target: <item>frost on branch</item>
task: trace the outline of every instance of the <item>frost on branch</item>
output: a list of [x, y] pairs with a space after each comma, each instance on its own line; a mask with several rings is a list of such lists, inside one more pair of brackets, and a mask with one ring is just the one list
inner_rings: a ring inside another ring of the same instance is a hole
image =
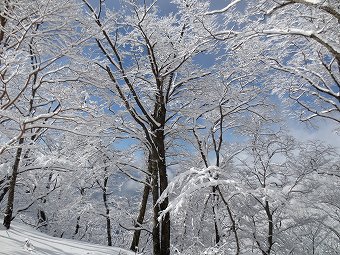
[[289, 105], [294, 107], [294, 113], [303, 121], [309, 121], [317, 116], [340, 123], [340, 74], [339, 70], [340, 60], [340, 43], [339, 39], [340, 23], [339, 1], [295, 0], [278, 2], [263, 0], [260, 7], [258, 2], [249, 8], [249, 12], [258, 13], [259, 19], [244, 31], [243, 36], [248, 39], [240, 39], [237, 47], [243, 47], [248, 43], [252, 45], [257, 44], [259, 50], [263, 44], [267, 47], [258, 51], [259, 58], [273, 69], [268, 78], [272, 77], [272, 86], [274, 94], [281, 96]]
[[165, 214], [169, 212], [178, 213], [182, 206], [190, 200], [192, 196], [194, 196], [196, 192], [200, 191], [206, 188], [221, 185], [236, 185], [236, 182], [233, 180], [219, 180], [218, 177], [221, 173], [221, 168], [214, 166], [209, 166], [211, 167], [201, 169], [193, 168], [175, 177], [170, 183], [165, 191], [163, 192], [158, 201], [159, 204], [167, 197], [171, 196], [171, 194], [175, 194], [175, 198], [169, 202], [168, 207], [162, 211], [158, 219], [160, 221]]

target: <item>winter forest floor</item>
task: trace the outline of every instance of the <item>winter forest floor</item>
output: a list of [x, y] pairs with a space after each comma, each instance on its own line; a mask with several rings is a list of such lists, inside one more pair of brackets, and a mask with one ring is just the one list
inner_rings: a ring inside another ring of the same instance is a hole
[[0, 255], [24, 255], [28, 254], [45, 255], [130, 255], [135, 254], [119, 248], [108, 247], [72, 240], [58, 238], [49, 236], [38, 231], [26, 225], [15, 222], [13, 222], [11, 226], [10, 230], [6, 231], [1, 224], [0, 235]]

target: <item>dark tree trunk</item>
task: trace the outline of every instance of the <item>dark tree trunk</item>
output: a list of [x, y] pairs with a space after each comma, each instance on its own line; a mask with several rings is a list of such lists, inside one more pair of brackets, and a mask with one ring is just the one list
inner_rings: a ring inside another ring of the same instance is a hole
[[103, 199], [106, 211], [106, 218], [107, 234], [107, 238], [108, 246], [112, 246], [112, 231], [111, 227], [110, 210], [108, 205], [107, 196], [107, 188], [108, 178], [106, 175], [104, 179], [103, 194]]
[[265, 210], [267, 215], [268, 221], [268, 234], [267, 241], [268, 247], [266, 253], [268, 255], [272, 252], [271, 251], [273, 244], [273, 216], [270, 210], [269, 202], [267, 200], [265, 203]]
[[[158, 172], [153, 175], [154, 178], [159, 178], [159, 191], [157, 191], [157, 200], [156, 200], [156, 194], [155, 192], [154, 203], [156, 202], [163, 191], [167, 188], [168, 184], [168, 179], [166, 166], [165, 143], [165, 139], [164, 130], [166, 119], [166, 113], [165, 100], [162, 93], [161, 88], [157, 96], [153, 115], [155, 119], [160, 125], [152, 127], [153, 141], [153, 145], [154, 147], [152, 152], [154, 161], [153, 166], [153, 172], [151, 173]], [[162, 220], [160, 224], [160, 253], [154, 253], [154, 255], [170, 255], [170, 214], [166, 213]], [[168, 206], [168, 196], [157, 206], [159, 208], [157, 214], [154, 214], [154, 220], [159, 216], [159, 212], [165, 210]], [[161, 83], [158, 79], [158, 88], [162, 87]], [[159, 224], [158, 221], [154, 223]]]
[[5, 7], [5, 13], [4, 16], [1, 16], [0, 14], [0, 44], [3, 41], [4, 37], [4, 28], [7, 22], [7, 18], [5, 17], [9, 14], [7, 13], [6, 12], [8, 12], [9, 4], [9, 0], [5, 0], [4, 4], [2, 5]]
[[[170, 214], [166, 213], [162, 220], [161, 225], [161, 254], [164, 255], [169, 255], [170, 253]], [[161, 141], [160, 139], [159, 148], [160, 152], [159, 157], [160, 157], [159, 162], [159, 170], [160, 190], [160, 195], [167, 188], [168, 184], [168, 179], [166, 169], [165, 160], [164, 139], [164, 137]], [[167, 196], [162, 203], [160, 205], [160, 209], [161, 211], [165, 210], [168, 206], [169, 201]]]
[[159, 186], [158, 179], [159, 175], [158, 174], [157, 161], [158, 155], [154, 153], [150, 152], [149, 161], [149, 170], [152, 174], [152, 178], [151, 182], [152, 190], [151, 188], [152, 193], [153, 205], [153, 227], [152, 231], [153, 245], [153, 255], [161, 255], [161, 247], [160, 230], [160, 226], [158, 220], [158, 216], [160, 211], [159, 204], [157, 203], [159, 196]]
[[166, 174], [164, 157], [162, 157], [158, 154], [152, 155], [151, 159], [150, 164], [152, 168], [152, 185], [153, 207], [153, 224], [154, 222], [153, 231], [153, 235], [154, 255], [170, 255], [170, 219], [168, 212], [159, 224], [158, 218], [160, 211], [166, 209], [168, 205], [168, 200], [167, 198], [160, 204], [157, 203], [161, 193], [166, 188], [168, 183]]
[[15, 162], [14, 163], [11, 177], [9, 185], [8, 196], [8, 200], [5, 212], [3, 224], [8, 230], [10, 227], [13, 215], [14, 198], [15, 194], [15, 189], [18, 172], [22, 153], [22, 147], [20, 147], [23, 143], [24, 142], [24, 138], [20, 138], [19, 143], [19, 147], [16, 152]]
[[232, 223], [232, 225], [231, 229], [234, 235], [236, 244], [236, 253], [234, 254], [239, 255], [240, 253], [240, 246], [239, 239], [236, 226], [236, 222], [233, 215], [230, 207], [228, 203], [225, 199], [219, 187], [217, 185], [217, 190], [221, 198], [221, 199], [225, 205], [226, 205], [229, 217]]
[[215, 238], [215, 242], [217, 245], [220, 241], [220, 236], [218, 226], [217, 204], [216, 203], [218, 199], [217, 190], [217, 186], [213, 186], [212, 189], [212, 197], [213, 203], [212, 207], [213, 213], [214, 224]]
[[[218, 190], [218, 186], [213, 186], [212, 189], [212, 207], [214, 224], [215, 242], [217, 245], [220, 241], [220, 236], [218, 228], [217, 209], [216, 210], [217, 205], [216, 202], [218, 198], [218, 196], [216, 192]], [[203, 145], [196, 132], [193, 128], [193, 132], [197, 142], [200, 154], [206, 168], [209, 166], [207, 157], [204, 151]], [[219, 166], [220, 159], [219, 152], [216, 141], [213, 133], [213, 142], [215, 150], [216, 160], [216, 166]]]
[[[137, 252], [138, 250], [140, 238], [141, 231], [140, 227], [142, 226], [144, 219], [146, 211], [148, 199], [150, 192], [150, 186], [148, 185], [144, 185], [143, 195], [142, 200], [140, 207], [139, 214], [136, 222], [135, 227], [136, 228], [133, 235], [133, 239], [131, 245], [130, 250]], [[150, 182], [149, 178], [146, 178], [146, 183], [150, 183]]]
[[[48, 218], [45, 211], [39, 209], [38, 212], [38, 221], [39, 227], [42, 226], [47, 227], [48, 223]], [[50, 172], [47, 185], [46, 186], [47, 193], [48, 193], [51, 187], [52, 177], [53, 179], [53, 174], [54, 173]], [[43, 198], [42, 201], [43, 204], [46, 204], [46, 198]], [[32, 136], [32, 140], [33, 140], [37, 137], [36, 136], [37, 135]]]
[[9, 189], [9, 182], [11, 178], [11, 176], [8, 176], [6, 177], [2, 180], [1, 180], [0, 184], [3, 184], [4, 182], [4, 185], [1, 191], [0, 198], [0, 203], [1, 203], [7, 193]]

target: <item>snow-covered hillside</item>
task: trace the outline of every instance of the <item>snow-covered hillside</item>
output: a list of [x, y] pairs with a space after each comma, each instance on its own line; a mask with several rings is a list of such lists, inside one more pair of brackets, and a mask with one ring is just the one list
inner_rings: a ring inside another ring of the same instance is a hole
[[125, 250], [118, 248], [100, 246], [100, 245], [91, 244], [79, 241], [58, 238], [49, 236], [45, 234], [41, 233], [26, 225], [14, 222], [11, 226], [10, 230], [6, 231], [1, 224], [0, 235], [0, 255], [24, 255], [28, 254], [43, 255], [131, 255], [135, 254]]

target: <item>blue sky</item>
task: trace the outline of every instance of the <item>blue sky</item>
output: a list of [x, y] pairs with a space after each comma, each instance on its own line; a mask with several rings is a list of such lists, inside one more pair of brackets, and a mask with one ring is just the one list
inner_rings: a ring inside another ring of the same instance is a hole
[[[158, 0], [157, 4], [160, 8], [160, 12], [163, 14], [171, 13], [176, 11], [176, 8], [174, 4], [172, 4], [170, 0]], [[211, 10], [220, 9], [228, 5], [231, 1], [229, 0], [212, 0], [211, 2], [210, 0]], [[105, 3], [109, 8], [120, 8], [121, 5], [123, 1], [121, 0], [106, 0]], [[90, 0], [89, 2], [94, 5], [98, 4], [99, 0]], [[153, 2], [149, 0], [147, 3]]]
[[[319, 129], [315, 129], [309, 128], [305, 123], [301, 123], [296, 120], [289, 120], [288, 128], [293, 136], [300, 140], [320, 139], [322, 141], [329, 142], [335, 146], [340, 146], [340, 136], [333, 133], [334, 129], [338, 128], [335, 123], [325, 120], [320, 120], [316, 122]], [[165, 15], [172, 12], [176, 12], [176, 8], [174, 4], [172, 4], [170, 0], [158, 0], [157, 4], [159, 7], [161, 15]], [[204, 67], [208, 67], [215, 62], [215, 56], [211, 54], [206, 55], [199, 55], [195, 60]], [[232, 0], [211, 0], [211, 10], [221, 9], [229, 4]], [[105, 2], [108, 8], [120, 8], [122, 4], [123, 0], [106, 0]], [[89, 0], [92, 5], [96, 6], [100, 0]], [[146, 0], [147, 3], [151, 3], [153, 0]], [[142, 0], [137, 0], [142, 2]]]

